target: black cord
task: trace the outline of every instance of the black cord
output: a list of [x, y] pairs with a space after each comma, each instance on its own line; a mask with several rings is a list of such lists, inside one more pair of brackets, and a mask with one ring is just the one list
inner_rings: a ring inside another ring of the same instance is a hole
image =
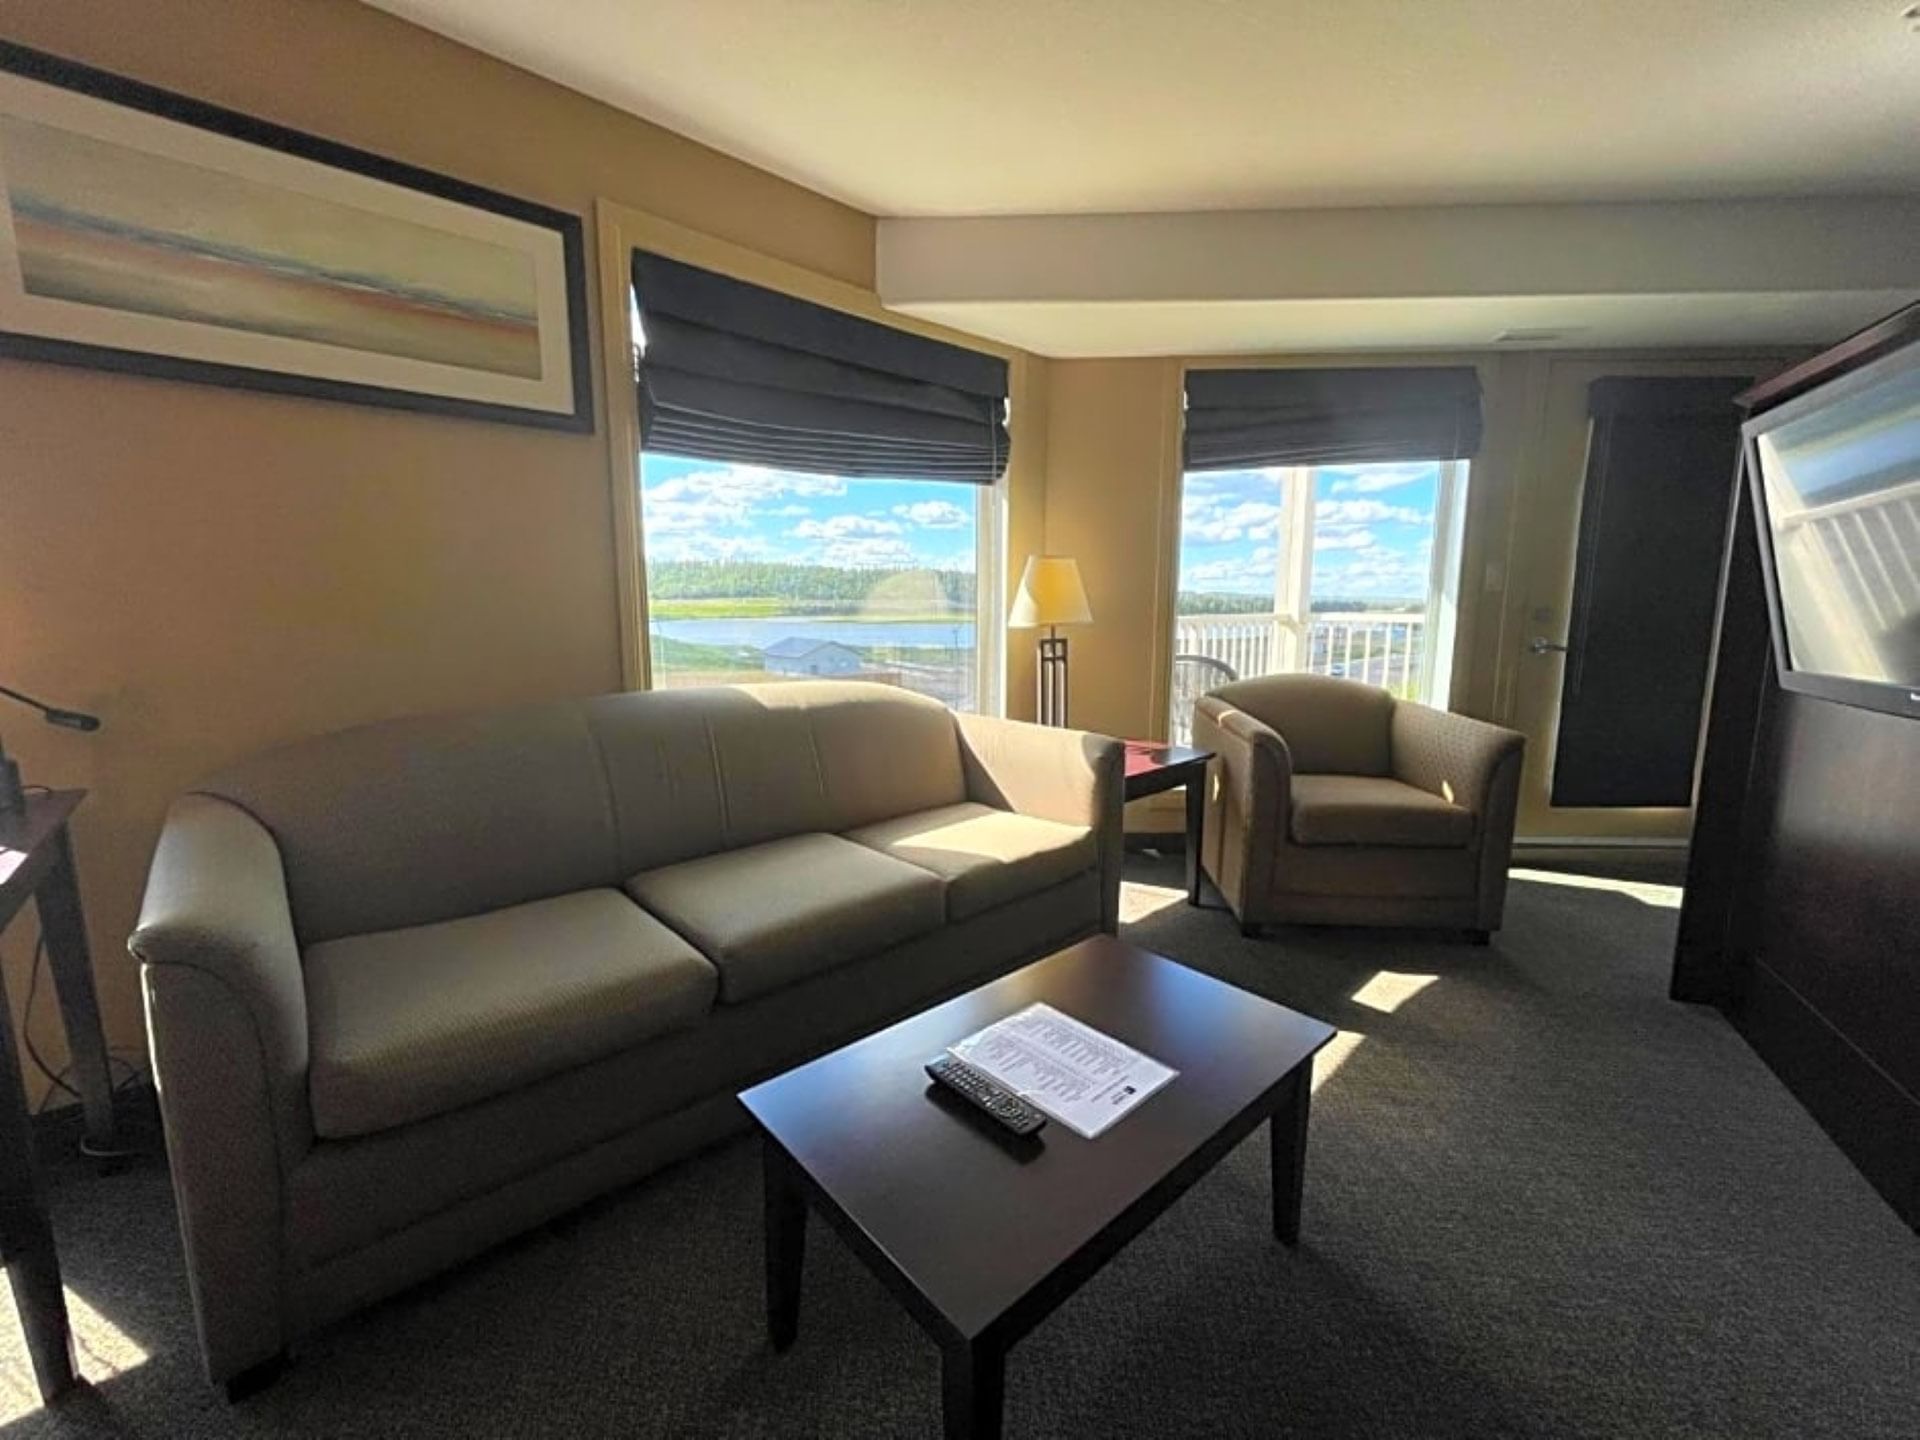
[[[80, 1098], [78, 1091], [62, 1078], [66, 1072], [55, 1073], [41, 1055], [32, 1037], [32, 1021], [41, 972], [45, 957], [45, 936], [37, 938], [21, 1027], [22, 1037], [27, 1054], [44, 1079], [76, 1100]], [[44, 1111], [50, 1092], [42, 1098], [40, 1109]]]
[[[58, 1089], [77, 1099], [81, 1097], [67, 1078], [75, 1068], [71, 1062], [56, 1073], [39, 1053], [31, 1035], [31, 1023], [41, 970], [45, 961], [45, 938], [41, 935], [36, 943], [21, 1031], [27, 1054], [50, 1086], [35, 1111], [35, 1115], [44, 1114]], [[112, 1065], [116, 1062], [126, 1070], [123, 1078], [111, 1084], [111, 1093], [117, 1096], [144, 1078], [145, 1073], [142, 1067], [122, 1054], [109, 1050], [107, 1056], [110, 1077]], [[83, 1136], [77, 1143], [78, 1152], [91, 1159], [110, 1160], [134, 1158], [146, 1154], [142, 1148], [99, 1148]]]

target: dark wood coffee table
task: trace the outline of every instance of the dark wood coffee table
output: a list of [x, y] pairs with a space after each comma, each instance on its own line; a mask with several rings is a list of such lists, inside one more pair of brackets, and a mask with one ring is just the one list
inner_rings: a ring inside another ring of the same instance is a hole
[[[998, 1436], [1008, 1350], [1262, 1122], [1270, 1123], [1273, 1229], [1289, 1246], [1298, 1239], [1313, 1056], [1335, 1033], [1332, 1027], [1111, 937], [1100, 935], [746, 1091], [740, 1098], [763, 1131], [769, 1328], [775, 1349], [786, 1349], [796, 1337], [807, 1209], [822, 1214], [942, 1348], [945, 1426], [948, 1437]], [[1095, 1141], [1086, 1141], [1055, 1121], [1023, 1143], [931, 1087], [920, 1066], [948, 1044], [1040, 1000], [1174, 1067], [1180, 1074]]]
[[1201, 854], [1204, 831], [1208, 767], [1214, 753], [1203, 749], [1157, 742], [1125, 740], [1123, 799], [1128, 802], [1184, 786], [1186, 809], [1186, 875], [1189, 905], [1201, 906], [1202, 869]]

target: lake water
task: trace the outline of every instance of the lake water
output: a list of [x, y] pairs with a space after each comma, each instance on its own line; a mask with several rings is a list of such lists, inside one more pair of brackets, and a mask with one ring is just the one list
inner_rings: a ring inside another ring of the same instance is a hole
[[794, 637], [835, 642], [857, 648], [924, 647], [971, 649], [974, 642], [974, 626], [970, 620], [947, 622], [884, 622], [835, 617], [778, 617], [774, 618], [703, 618], [653, 621], [652, 633], [685, 642], [720, 647], [749, 647], [763, 650], [783, 639]]

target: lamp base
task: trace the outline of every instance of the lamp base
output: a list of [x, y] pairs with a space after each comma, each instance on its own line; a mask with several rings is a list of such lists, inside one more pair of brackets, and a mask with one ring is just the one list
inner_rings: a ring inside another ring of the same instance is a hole
[[1069, 692], [1068, 642], [1064, 637], [1050, 635], [1038, 640], [1037, 691], [1037, 717], [1040, 724], [1057, 727], [1068, 726]]

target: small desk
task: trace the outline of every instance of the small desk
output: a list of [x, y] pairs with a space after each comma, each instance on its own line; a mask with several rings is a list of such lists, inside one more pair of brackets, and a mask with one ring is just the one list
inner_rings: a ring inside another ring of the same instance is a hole
[[1189, 905], [1201, 905], [1201, 850], [1204, 831], [1208, 766], [1214, 754], [1204, 749], [1153, 742], [1125, 741], [1125, 767], [1124, 798], [1128, 802], [1184, 786], [1186, 794], [1186, 873]]
[[[113, 1138], [112, 1088], [67, 822], [86, 794], [85, 790], [30, 793], [24, 809], [0, 812], [0, 929], [4, 929], [31, 898], [35, 900], [90, 1141], [104, 1148]], [[0, 1248], [42, 1397], [50, 1401], [75, 1382], [72, 1344], [54, 1239], [48, 1220], [27, 1099], [4, 988], [0, 986]]]

